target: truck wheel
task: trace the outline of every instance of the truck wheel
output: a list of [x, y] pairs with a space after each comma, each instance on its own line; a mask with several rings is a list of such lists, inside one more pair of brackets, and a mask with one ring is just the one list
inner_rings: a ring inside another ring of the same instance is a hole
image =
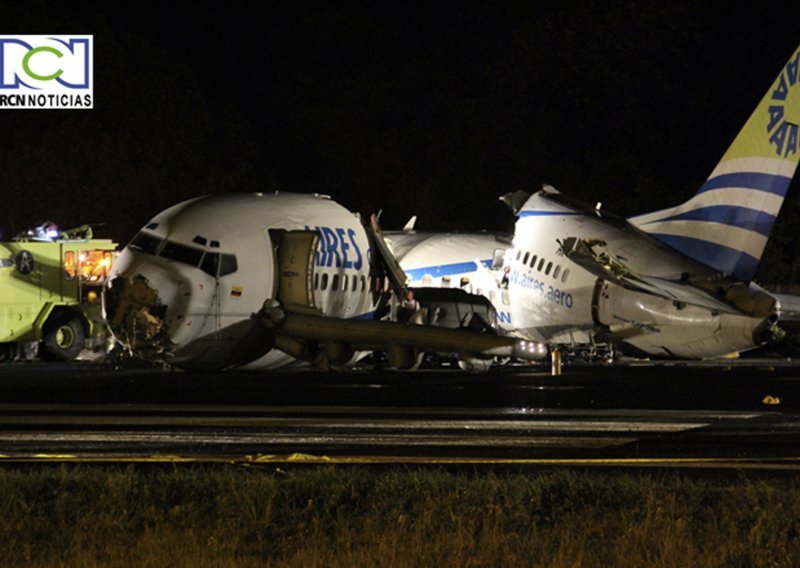
[[66, 361], [75, 359], [84, 347], [85, 341], [85, 333], [80, 319], [76, 316], [68, 315], [56, 318], [45, 326], [41, 352], [42, 359], [53, 361]]

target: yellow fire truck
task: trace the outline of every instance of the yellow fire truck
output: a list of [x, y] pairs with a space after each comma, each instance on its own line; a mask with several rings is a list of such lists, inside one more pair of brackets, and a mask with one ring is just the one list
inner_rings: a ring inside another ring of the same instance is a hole
[[106, 338], [100, 299], [103, 285], [116, 255], [116, 244], [107, 239], [94, 239], [91, 228], [85, 225], [68, 231], [58, 231], [52, 223], [47, 223], [35, 229], [21, 234], [9, 242], [0, 242], [0, 361], [9, 361], [21, 354], [23, 346], [38, 346], [38, 354], [42, 359], [61, 361], [75, 359], [84, 348], [99, 347]]

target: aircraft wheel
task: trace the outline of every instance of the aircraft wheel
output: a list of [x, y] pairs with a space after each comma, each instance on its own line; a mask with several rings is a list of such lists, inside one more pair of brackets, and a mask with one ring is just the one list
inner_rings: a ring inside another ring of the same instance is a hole
[[73, 315], [64, 315], [47, 324], [45, 328], [41, 352], [42, 358], [51, 361], [67, 361], [75, 359], [84, 347], [85, 343], [85, 333], [80, 319]]

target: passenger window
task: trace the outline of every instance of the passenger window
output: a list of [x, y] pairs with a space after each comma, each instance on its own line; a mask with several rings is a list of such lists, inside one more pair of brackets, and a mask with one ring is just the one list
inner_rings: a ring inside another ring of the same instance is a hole
[[496, 298], [496, 293], [494, 290], [490, 290], [489, 293], [489, 297], [490, 301], [494, 302]]
[[555, 269], [553, 273], [553, 277], [554, 279], [558, 279], [561, 269], [560, 265], [556, 265]]
[[328, 275], [327, 273], [322, 275], [321, 279], [322, 285], [321, 283], [321, 287], [322, 291], [327, 289], [328, 281]]
[[511, 305], [510, 304], [510, 299], [509, 295], [508, 290], [503, 290], [501, 293], [502, 303], [507, 306]]
[[366, 288], [366, 279], [364, 275], [362, 275], [361, 278], [361, 291], [364, 292]]
[[314, 278], [314, 289], [319, 289], [319, 283], [320, 277], [319, 273], [315, 273]]
[[532, 259], [531, 257], [530, 266], [533, 269], [537, 260], [537, 255], [533, 255]]
[[570, 270], [569, 269], [565, 269], [562, 275], [562, 279], [561, 277], [562, 282], [566, 283], [567, 280], [569, 275]]
[[231, 254], [221, 254], [219, 275], [222, 276], [236, 272], [238, 270], [238, 266], [236, 256]]
[[541, 272], [543, 268], [545, 262], [545, 258], [541, 258], [538, 265], [537, 270]]
[[520, 249], [518, 252], [517, 250], [516, 260], [519, 261], [521, 256], [522, 252]]
[[342, 289], [343, 291], [347, 291], [348, 287], [348, 274], [347, 276], [346, 274], [342, 276]]
[[522, 264], [527, 264], [529, 257], [530, 252], [526, 252], [523, 258]]
[[357, 291], [358, 283], [358, 275], [353, 275], [352, 280], [352, 292], [356, 292]]
[[551, 260], [550, 262], [548, 262], [545, 272], [546, 275], [549, 275], [553, 266], [553, 264]]
[[339, 276], [340, 275], [337, 274], [333, 275], [331, 286], [331, 290], [334, 291], [338, 290], [339, 286]]

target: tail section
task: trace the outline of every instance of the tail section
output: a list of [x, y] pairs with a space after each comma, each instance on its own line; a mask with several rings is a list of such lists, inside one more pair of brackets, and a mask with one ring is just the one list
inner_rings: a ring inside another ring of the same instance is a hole
[[679, 206], [631, 218], [630, 222], [674, 249], [719, 271], [749, 282], [753, 278], [770, 233], [800, 159], [798, 148], [798, 131], [800, 123], [800, 46], [794, 53], [710, 176], [693, 197]]

